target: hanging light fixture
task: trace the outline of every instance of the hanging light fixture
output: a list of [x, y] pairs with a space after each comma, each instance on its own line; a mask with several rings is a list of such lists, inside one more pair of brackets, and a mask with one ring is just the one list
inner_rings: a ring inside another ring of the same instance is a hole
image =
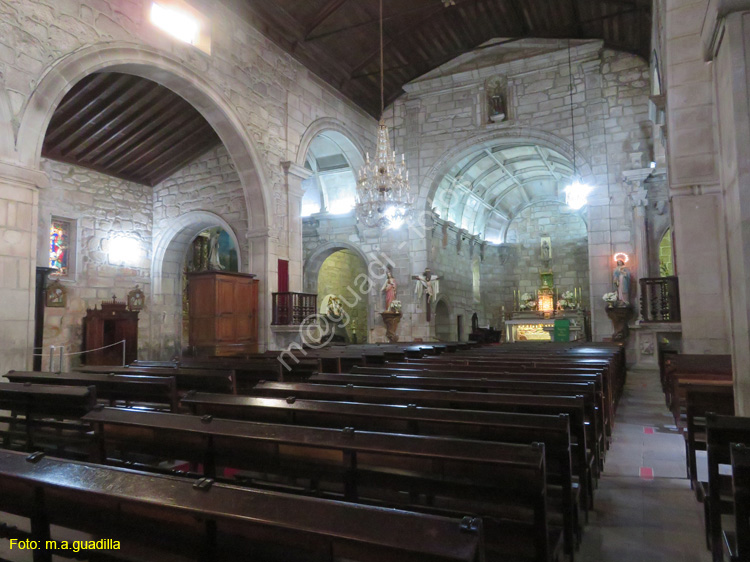
[[572, 210], [579, 210], [587, 204], [588, 195], [593, 191], [594, 188], [584, 183], [578, 174], [576, 160], [577, 161], [575, 131], [575, 125], [573, 103], [574, 84], [572, 67], [571, 44], [569, 38], [567, 43], [568, 51], [569, 74], [570, 86], [570, 109], [572, 132], [573, 162], [573, 176], [569, 185], [565, 187], [564, 191], [566, 196], [566, 203]]
[[365, 165], [358, 171], [356, 211], [358, 220], [367, 227], [394, 228], [401, 226], [411, 213], [413, 202], [404, 155], [398, 163], [395, 152], [391, 148], [388, 128], [383, 117], [384, 107], [384, 57], [383, 34], [383, 1], [380, 0], [380, 50], [381, 80], [381, 115], [379, 126], [375, 158], [372, 162], [368, 152]]

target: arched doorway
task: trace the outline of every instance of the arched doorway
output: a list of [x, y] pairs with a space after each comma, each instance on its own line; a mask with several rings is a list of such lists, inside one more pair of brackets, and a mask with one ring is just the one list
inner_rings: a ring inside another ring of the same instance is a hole
[[336, 298], [343, 312], [343, 320], [339, 334], [344, 338], [346, 343], [366, 343], [368, 339], [368, 299], [370, 287], [367, 278], [367, 267], [360, 255], [348, 249], [341, 249], [328, 255], [320, 266], [317, 276], [317, 290], [320, 312], [326, 315], [331, 298]]
[[[267, 228], [270, 223], [269, 193], [252, 140], [237, 111], [216, 89], [207, 77], [201, 76], [167, 54], [146, 46], [117, 42], [87, 47], [60, 59], [48, 70], [31, 96], [21, 117], [16, 149], [20, 161], [32, 169], [41, 170], [41, 155], [46, 131], [55, 111], [66, 94], [85, 78], [95, 73], [108, 72], [145, 78], [175, 93], [192, 106], [220, 138], [236, 171], [242, 194], [239, 204], [244, 206], [242, 230], [258, 236], [243, 237], [243, 244], [239, 245], [238, 268], [251, 264], [260, 281], [260, 303], [261, 347], [267, 342], [270, 332], [270, 297], [265, 289], [270, 267], [268, 258], [270, 240]], [[178, 292], [180, 268], [173, 272], [169, 263], [180, 262], [185, 252], [178, 246], [188, 244], [202, 229], [214, 226], [226, 227], [226, 224], [206, 223], [189, 224], [172, 215], [177, 227], [170, 225], [165, 232], [153, 232], [154, 242], [146, 253], [151, 255], [151, 280], [149, 310], [143, 312], [151, 314], [149, 325], [151, 345], [162, 355], [169, 349], [178, 349], [181, 336], [179, 306]], [[167, 256], [167, 249], [176, 253]], [[240, 260], [242, 253], [246, 259]]]
[[435, 330], [436, 338], [440, 341], [451, 341], [456, 339], [452, 337], [453, 331], [450, 318], [450, 313], [449, 308], [445, 300], [440, 300], [436, 303], [435, 312]]
[[662, 238], [659, 245], [659, 275], [663, 277], [675, 276], [675, 272], [673, 256], [673, 245], [671, 228], [667, 229]]

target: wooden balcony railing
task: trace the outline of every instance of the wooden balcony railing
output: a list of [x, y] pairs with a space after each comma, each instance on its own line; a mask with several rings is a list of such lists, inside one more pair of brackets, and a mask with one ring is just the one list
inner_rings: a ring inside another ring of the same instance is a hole
[[301, 325], [306, 318], [317, 313], [317, 294], [297, 293], [287, 292], [285, 293], [273, 293], [273, 314], [272, 325]]
[[641, 297], [641, 315], [644, 322], [681, 322], [678, 277], [674, 277], [648, 278], [640, 279]]

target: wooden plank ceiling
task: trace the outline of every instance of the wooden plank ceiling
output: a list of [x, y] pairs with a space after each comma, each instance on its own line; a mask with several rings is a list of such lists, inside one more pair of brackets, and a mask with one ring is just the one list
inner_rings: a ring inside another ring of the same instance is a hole
[[[384, 0], [385, 81], [386, 105], [401, 95], [403, 85], [458, 56], [470, 51], [495, 38], [510, 40], [526, 38], [603, 39], [607, 47], [637, 54], [649, 60], [651, 28], [651, 0]], [[379, 64], [379, 0], [222, 0], [229, 8], [254, 25], [303, 64], [343, 93], [375, 117], [380, 115]]]
[[126, 74], [107, 72], [89, 75], [74, 86], [66, 95], [58, 106], [47, 129], [42, 152], [44, 157], [92, 169], [109, 175], [153, 187], [221, 142], [213, 129], [198, 111], [182, 98], [170, 90], [150, 80]]

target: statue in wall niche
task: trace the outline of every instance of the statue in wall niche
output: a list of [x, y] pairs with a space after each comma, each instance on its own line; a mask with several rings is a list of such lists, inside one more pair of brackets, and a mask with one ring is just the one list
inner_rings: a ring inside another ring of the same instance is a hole
[[385, 311], [390, 313], [392, 306], [393, 302], [397, 299], [397, 284], [395, 278], [393, 277], [392, 270], [388, 268], [387, 273], [387, 277], [383, 286], [380, 292], [385, 292]]
[[219, 233], [217, 232], [211, 235], [209, 251], [208, 262], [208, 269], [214, 271], [220, 271], [225, 269], [220, 262], [219, 241]]
[[547, 236], [542, 236], [540, 244], [541, 252], [541, 258], [543, 261], [547, 261], [551, 259], [551, 250], [552, 252], [551, 243], [551, 237]]
[[499, 123], [507, 120], [507, 81], [500, 77], [495, 77], [487, 81], [486, 87], [488, 123]]
[[625, 265], [625, 261], [619, 258], [616, 263], [616, 267], [613, 273], [613, 282], [617, 299], [616, 306], [630, 306], [630, 295], [631, 274], [629, 268]]

